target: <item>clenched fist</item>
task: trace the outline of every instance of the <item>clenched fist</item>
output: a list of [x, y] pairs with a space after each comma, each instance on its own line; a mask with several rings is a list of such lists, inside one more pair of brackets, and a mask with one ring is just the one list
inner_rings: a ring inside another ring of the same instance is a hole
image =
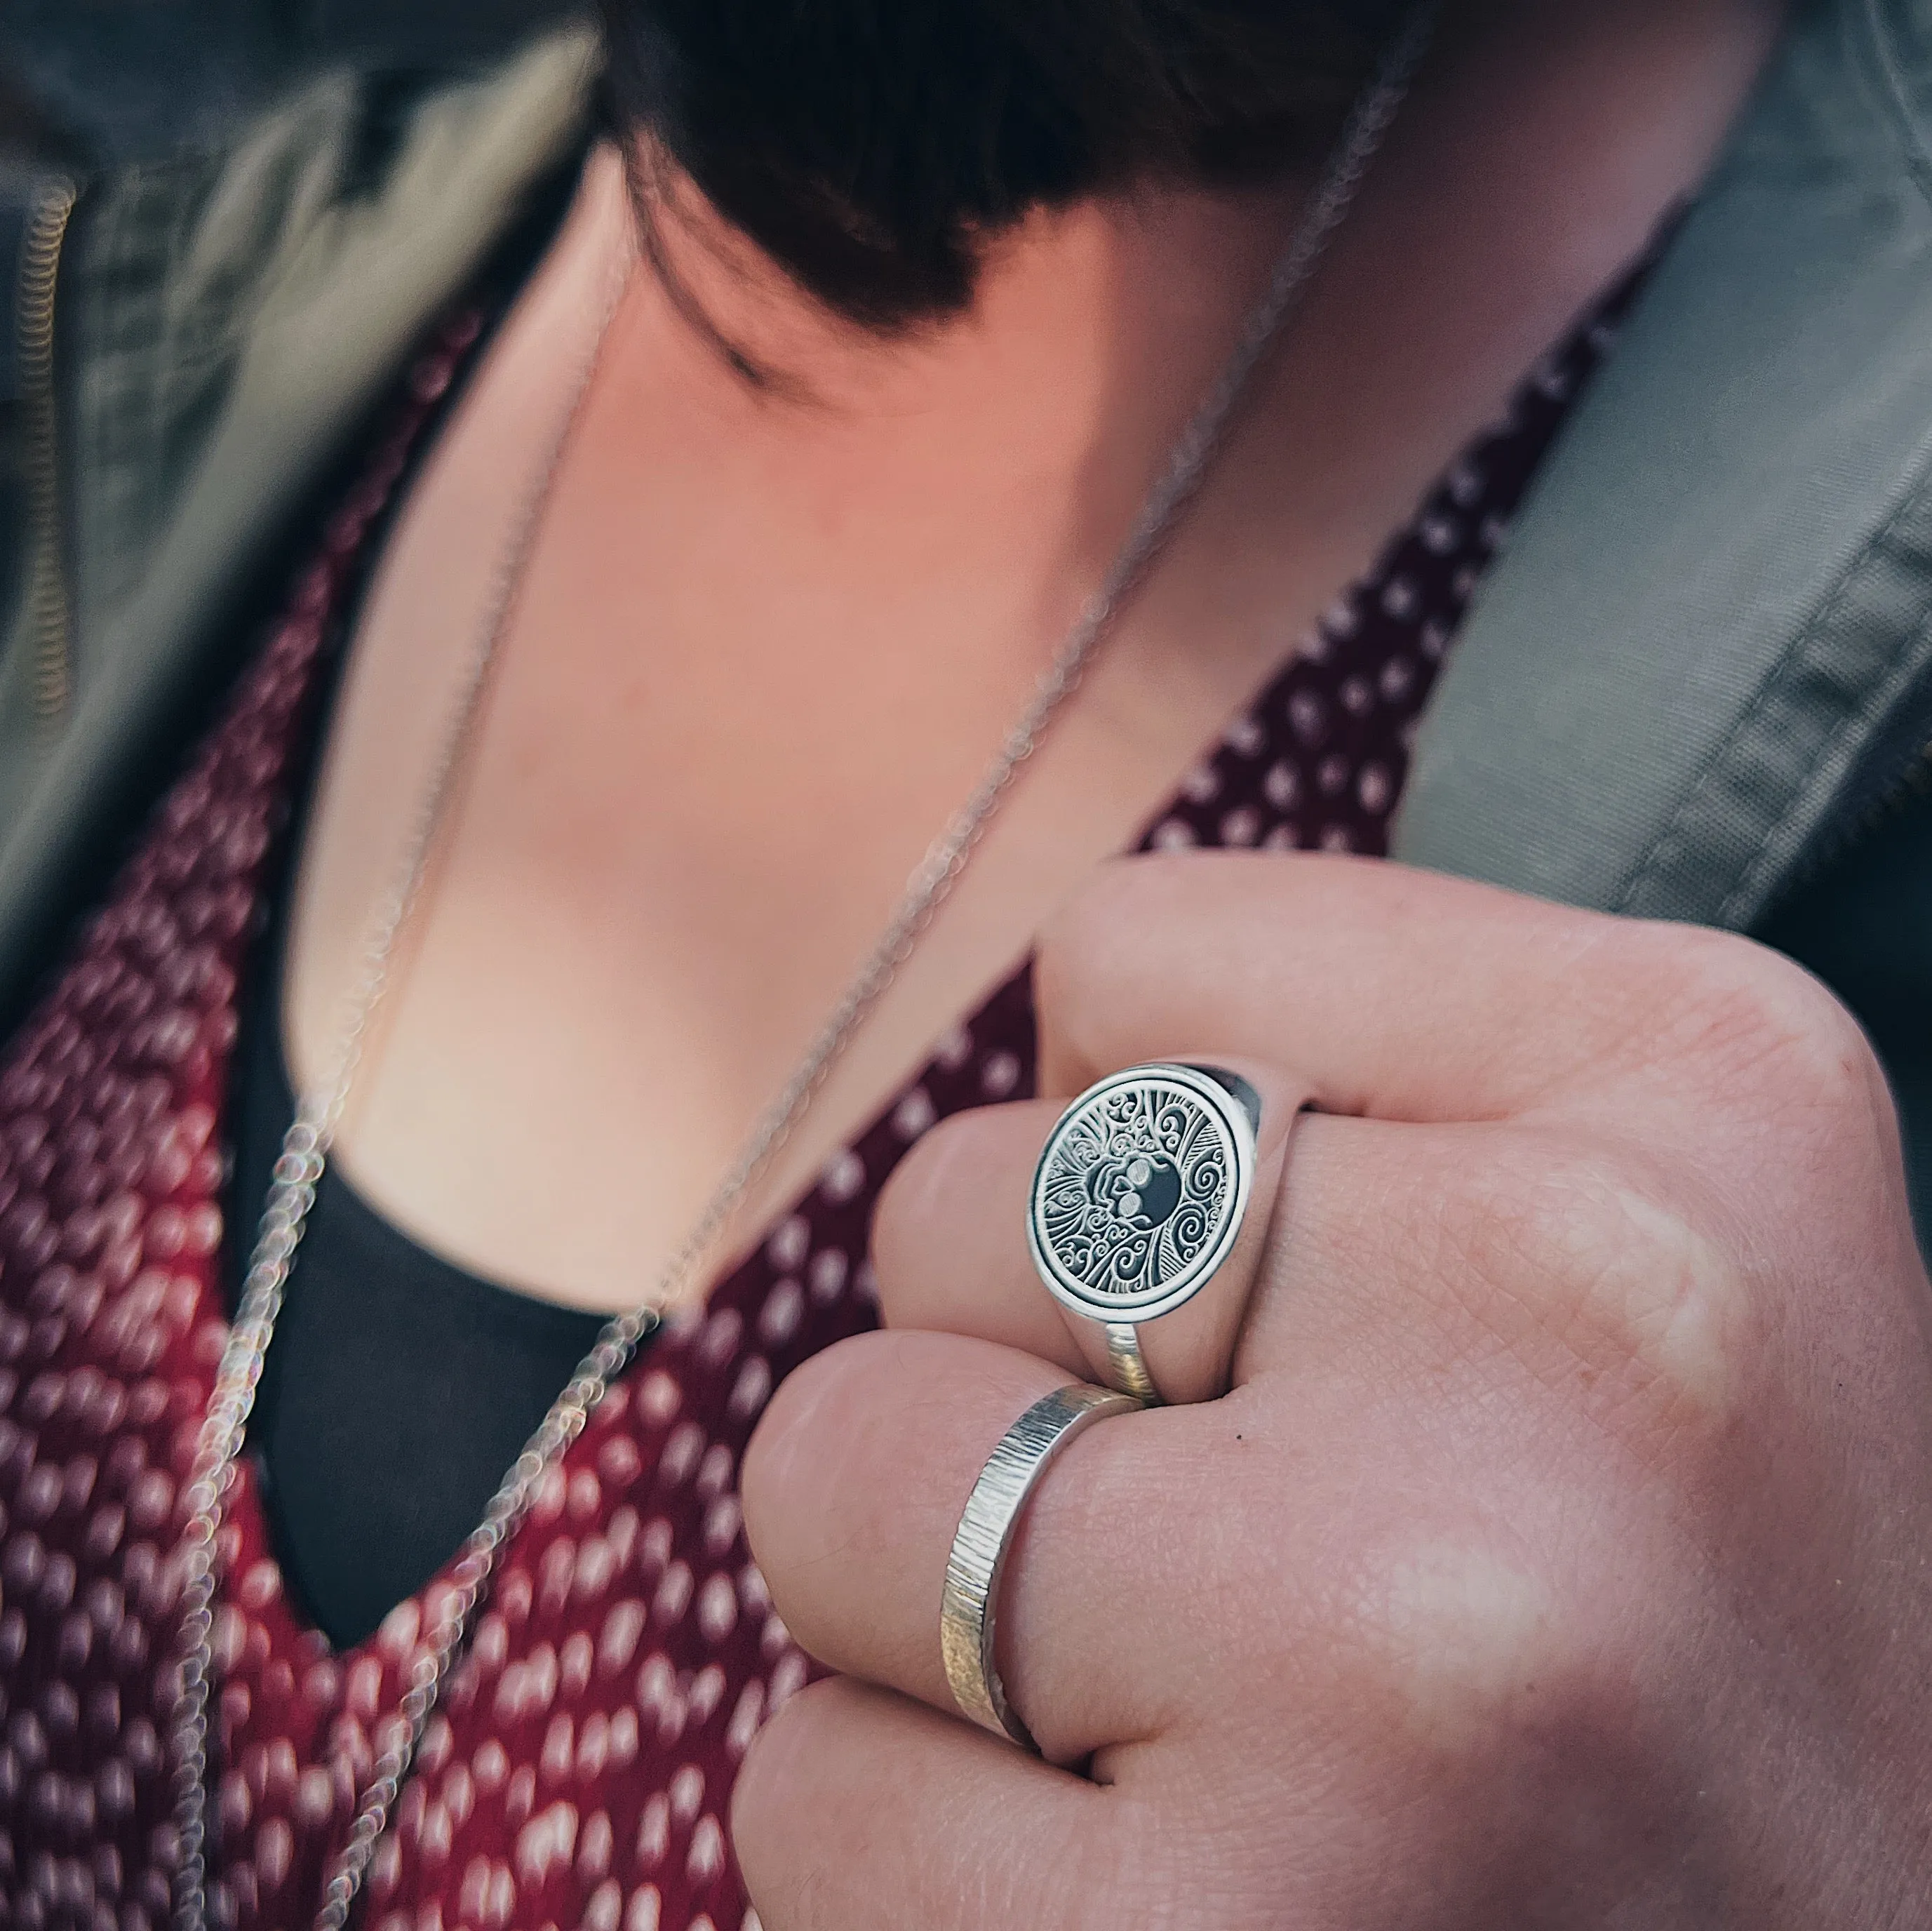
[[1192, 1303], [1141, 1331], [1149, 1367], [1175, 1404], [1099, 1423], [1048, 1472], [1015, 1544], [1000, 1603], [1000, 1671], [1044, 1761], [968, 1725], [949, 1697], [938, 1640], [942, 1576], [961, 1508], [988, 1452], [1023, 1409], [1070, 1378], [1100, 1379], [1099, 1332], [1059, 1310], [1033, 1272], [1023, 1229], [1030, 1171], [1059, 1103], [1016, 1104], [950, 1120], [907, 1158], [880, 1206], [874, 1247], [887, 1326], [808, 1362], [778, 1392], [747, 1458], [743, 1493], [752, 1548], [796, 1638], [841, 1674], [789, 1703], [746, 1762], [734, 1818], [739, 1855], [766, 1931], [1144, 1931], [1558, 1927], [1932, 1926], [1932, 1295], [1912, 1241], [1890, 1101], [1864, 1040], [1827, 993], [1778, 957], [1735, 938], [1585, 914], [1383, 865], [1304, 856], [1190, 854], [1112, 866], [1046, 938], [1037, 972], [1045, 1089], [1061, 1096], [1137, 1061], [1210, 1060], [1239, 1069], [1264, 1098], [1255, 1203], [1234, 1254]]

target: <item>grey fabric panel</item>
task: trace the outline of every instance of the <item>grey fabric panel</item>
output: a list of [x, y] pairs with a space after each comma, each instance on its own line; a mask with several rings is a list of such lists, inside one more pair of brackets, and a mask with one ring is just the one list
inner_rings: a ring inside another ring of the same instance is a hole
[[1401, 857], [1580, 904], [1742, 926], [1758, 917], [1916, 697], [1932, 654], [1932, 217], [1926, 197], [1923, 113], [1932, 88], [1926, 0], [1835, 0], [1805, 10], [1712, 182], [1656, 275], [1618, 353], [1550, 462], [1466, 629], [1422, 732], [1395, 843]]
[[22, 706], [0, 713], [0, 757], [9, 808], [0, 820], [0, 1009], [7, 1009], [47, 939], [47, 927], [131, 772], [143, 769], [224, 638], [224, 617], [374, 403], [430, 318], [476, 269], [520, 206], [523, 191], [580, 143], [596, 51], [592, 36], [576, 29], [549, 38], [489, 76], [428, 93], [398, 128], [373, 179], [367, 168], [364, 81], [348, 74], [319, 83], [272, 116], [219, 167], [190, 161], [118, 176], [97, 207], [71, 292], [91, 340], [74, 410], [81, 464], [75, 524], [82, 623], [78, 699], [57, 740], [36, 734]]
[[362, 87], [346, 74], [314, 88], [267, 119], [232, 152], [192, 154], [116, 172], [93, 193], [64, 293], [67, 365], [84, 372], [70, 398], [66, 444], [77, 629], [85, 658], [82, 679], [111, 661], [118, 617], [143, 581], [238, 398], [235, 392], [261, 311], [344, 201], [346, 173], [366, 113]]
[[76, 0], [10, 0], [0, 8], [0, 70], [45, 125], [58, 131], [88, 172], [228, 145], [242, 126], [325, 71], [346, 68], [451, 73], [463, 63], [496, 62], [583, 9], [578, 0], [142, 0], [136, 5], [76, 5]]
[[1841, 860], [1792, 895], [1754, 935], [1807, 966], [1827, 984], [1858, 1018], [1884, 1065], [1898, 1104], [1906, 1170], [1922, 1248], [1932, 1257], [1932, 1030], [1925, 989], [1932, 985], [1932, 792], [1924, 792], [1890, 812]]

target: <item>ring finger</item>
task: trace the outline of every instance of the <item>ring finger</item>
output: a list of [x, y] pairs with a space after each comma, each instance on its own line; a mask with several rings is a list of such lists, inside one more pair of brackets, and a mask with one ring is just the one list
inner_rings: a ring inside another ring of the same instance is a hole
[[[747, 1532], [778, 1610], [798, 1642], [827, 1665], [957, 1714], [940, 1655], [940, 1601], [948, 1554], [968, 1494], [1003, 1432], [1038, 1399], [1066, 1383], [1065, 1372], [1012, 1350], [948, 1335], [912, 1332], [859, 1335], [806, 1362], [781, 1385], [747, 1452], [741, 1485]], [[1167, 1632], [1147, 1580], [1149, 1524], [1186, 1525], [1204, 1474], [1198, 1409], [1174, 1409], [1111, 1418], [1068, 1446], [1021, 1519], [1011, 1548], [1000, 1616], [1000, 1670], [1013, 1701], [1048, 1758], [1063, 1763], [1161, 1731], [1173, 1719], [1169, 1684], [1119, 1663], [1122, 1656], [1159, 1655]], [[1185, 1535], [1162, 1528], [1165, 1555], [1184, 1565]]]

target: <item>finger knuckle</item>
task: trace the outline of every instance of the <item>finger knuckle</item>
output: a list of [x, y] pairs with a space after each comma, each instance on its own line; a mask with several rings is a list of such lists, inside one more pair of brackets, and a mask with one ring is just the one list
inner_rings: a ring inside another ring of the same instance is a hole
[[1816, 978], [1772, 949], [1737, 935], [1688, 927], [1651, 926], [1635, 929], [1636, 941], [1652, 954], [1659, 1041], [1672, 1056], [1681, 1053], [1696, 1063], [1714, 1098], [1741, 1105], [1762, 1122], [1868, 1123], [1890, 1112], [1882, 1075], [1863, 1032], [1844, 1006]]
[[754, 1890], [768, 1892], [781, 1884], [790, 1865], [796, 1839], [795, 1824], [800, 1805], [808, 1800], [812, 1782], [800, 1775], [801, 1766], [809, 1763], [829, 1723], [836, 1722], [850, 1695], [849, 1686], [835, 1677], [806, 1685], [771, 1711], [754, 1735], [734, 1781], [730, 1801], [730, 1829], [741, 1866]]
[[775, 1591], [783, 1586], [788, 1569], [817, 1554], [812, 1536], [830, 1531], [822, 1503], [829, 1485], [844, 1479], [852, 1431], [842, 1425], [843, 1417], [857, 1406], [850, 1393], [868, 1356], [896, 1353], [904, 1345], [902, 1336], [866, 1332], [848, 1337], [800, 1362], [775, 1389], [746, 1446], [741, 1464], [739, 1494], [746, 1537]]
[[1360, 1691], [1385, 1745], [1405, 1761], [1474, 1758], [1556, 1707], [1588, 1708], [1600, 1679], [1613, 1668], [1612, 1652], [1598, 1631], [1590, 1631], [1546, 1575], [1486, 1539], [1417, 1539], [1395, 1545], [1368, 1566], [1359, 1620], [1370, 1665]]
[[1042, 926], [1036, 950], [1034, 972], [1038, 1005], [1066, 1019], [1077, 1017], [1078, 995], [1097, 987], [1132, 987], [1165, 956], [1162, 947], [1149, 941], [1192, 928], [1193, 920], [1252, 893], [1258, 866], [1280, 863], [1278, 855], [1241, 851], [1137, 852], [1096, 865]]
[[951, 1115], [934, 1123], [908, 1149], [884, 1182], [873, 1211], [869, 1249], [883, 1316], [889, 1326], [901, 1324], [926, 1281], [920, 1261], [949, 1188], [960, 1185], [962, 1162], [970, 1161], [986, 1129], [986, 1110], [974, 1109]]
[[1058, 1010], [1070, 993], [1107, 969], [1115, 953], [1120, 933], [1138, 928], [1149, 906], [1169, 896], [1174, 888], [1177, 860], [1173, 855], [1145, 855], [1111, 860], [1094, 868], [1042, 927], [1037, 946], [1034, 971], [1039, 1002], [1042, 1007]]
[[1151, 903], [1169, 899], [1198, 872], [1204, 854], [1195, 852], [1133, 853], [1110, 858], [1092, 866], [1046, 925], [1043, 942], [1048, 947], [1070, 947], [1116, 927], [1124, 916], [1132, 917]]
[[1721, 1427], [1735, 1409], [1756, 1326], [1750, 1282], [1726, 1245], [1690, 1215], [1636, 1182], [1618, 1162], [1594, 1150], [1535, 1149], [1470, 1174], [1445, 1197], [1446, 1227], [1480, 1320], [1538, 1377], [1571, 1392], [1580, 1385], [1594, 1415], [1623, 1431], [1675, 1431], [1689, 1422]]
[[[1546, 1857], [1552, 1842], [1665, 1842], [1698, 1797], [1696, 1772], [1676, 1753], [1673, 1729], [1659, 1730], [1657, 1707], [1642, 1692], [1656, 1668], [1657, 1594], [1631, 1588], [1628, 1563], [1575, 1554], [1526, 1566], [1516, 1536], [1411, 1544], [1381, 1575], [1372, 1611], [1372, 1665], [1348, 1704], [1350, 1739], [1362, 1741], [1364, 1785], [1428, 1827], [1466, 1840], [1472, 1815], [1484, 1818], [1484, 1848], [1499, 1864]], [[1432, 1877], [1427, 1902], [1439, 1908], [1444, 1894], [1441, 1872]], [[1451, 1913], [1455, 1923], [1486, 1921], [1480, 1909]], [[1683, 1602], [1670, 1601], [1666, 1615], [1686, 1614]]]

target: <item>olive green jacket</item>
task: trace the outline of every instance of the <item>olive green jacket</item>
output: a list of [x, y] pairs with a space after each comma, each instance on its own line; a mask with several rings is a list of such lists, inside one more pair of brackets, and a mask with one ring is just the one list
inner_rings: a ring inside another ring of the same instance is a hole
[[[1932, 816], [1917, 803], [1932, 740], [1932, 0], [1810, 0], [1647, 290], [1615, 359], [1576, 411], [1473, 613], [1426, 717], [1397, 833], [1400, 856], [1579, 903], [1756, 930], [1821, 970], [1864, 1020], [1888, 1062], [1932, 1206]], [[14, 329], [0, 368], [0, 1022], [20, 1009], [80, 902], [246, 641], [245, 619], [424, 326], [583, 145], [596, 47], [586, 28], [533, 5], [314, 5], [308, 38], [221, 98], [170, 103], [160, 77], [113, 76], [149, 146], [135, 155], [71, 124], [92, 95], [49, 50], [103, 17], [41, 2], [0, 29], [2, 121], [15, 98], [14, 155], [0, 142], [0, 272], [14, 258]], [[152, 0], [142, 15], [218, 21], [207, 0]]]

